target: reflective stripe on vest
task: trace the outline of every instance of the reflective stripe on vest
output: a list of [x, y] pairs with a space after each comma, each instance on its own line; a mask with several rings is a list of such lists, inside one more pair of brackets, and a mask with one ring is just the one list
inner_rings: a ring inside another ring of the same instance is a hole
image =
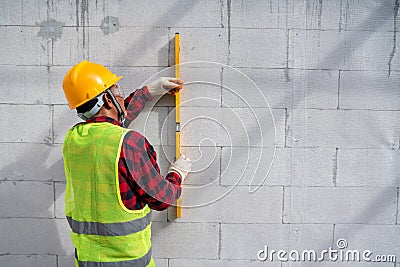
[[148, 266], [152, 258], [151, 257], [152, 250], [150, 249], [148, 253], [142, 257], [134, 260], [125, 261], [113, 262], [99, 262], [77, 261], [79, 267], [117, 267], [115, 266], [122, 267], [137, 267]]
[[143, 230], [150, 224], [151, 218], [151, 213], [149, 213], [144, 217], [142, 218], [120, 223], [110, 223], [88, 222], [80, 222], [72, 219], [71, 217], [67, 216], [68, 222], [73, 232], [77, 234], [97, 235], [102, 236], [122, 236], [131, 234], [139, 232]]

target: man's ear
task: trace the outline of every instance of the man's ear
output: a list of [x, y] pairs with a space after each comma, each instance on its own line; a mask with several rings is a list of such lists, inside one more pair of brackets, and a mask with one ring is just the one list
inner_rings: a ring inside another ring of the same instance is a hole
[[107, 109], [111, 109], [113, 108], [113, 104], [111, 99], [108, 94], [109, 93], [105, 93], [103, 96], [104, 100], [104, 105]]

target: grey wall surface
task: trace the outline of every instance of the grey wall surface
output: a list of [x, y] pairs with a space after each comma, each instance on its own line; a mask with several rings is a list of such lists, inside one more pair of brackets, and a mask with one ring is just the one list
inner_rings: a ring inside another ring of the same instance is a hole
[[[204, 61], [182, 67], [182, 77], [187, 83], [182, 94], [182, 122], [187, 124], [182, 131], [182, 150], [194, 160], [194, 170], [185, 183], [183, 203], [197, 208], [184, 208], [182, 218], [173, 220], [174, 209], [153, 214], [153, 245], [157, 266], [280, 266], [400, 266], [399, 186], [400, 181], [400, 109], [399, 0], [206, 0], [202, 1], [58, 0], [1, 0], [0, 5], [0, 111], [1, 115], [0, 150], [0, 266], [73, 266], [73, 248], [69, 238], [69, 228], [63, 213], [63, 200], [65, 188], [61, 150], [64, 134], [79, 119], [68, 108], [61, 87], [63, 76], [70, 67], [84, 59], [101, 63], [123, 76], [122, 84], [128, 93], [157, 76], [173, 75], [173, 36], [180, 31], [182, 62]], [[168, 96], [151, 102], [131, 127], [143, 133], [155, 147], [163, 175], [174, 155], [174, 99]], [[319, 251], [333, 247], [341, 237], [347, 240], [349, 249], [370, 250], [376, 255], [397, 255], [397, 263], [331, 262], [257, 261], [257, 252], [266, 246], [270, 249], [299, 250], [312, 249]], [[262, 184], [253, 194], [249, 185]]]

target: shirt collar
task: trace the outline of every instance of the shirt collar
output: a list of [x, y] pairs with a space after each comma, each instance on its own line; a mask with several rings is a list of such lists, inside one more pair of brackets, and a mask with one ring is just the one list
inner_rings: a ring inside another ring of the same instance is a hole
[[94, 117], [86, 120], [86, 123], [90, 123], [103, 122], [108, 122], [118, 126], [122, 126], [122, 123], [112, 118], [105, 116], [101, 116], [97, 117]]

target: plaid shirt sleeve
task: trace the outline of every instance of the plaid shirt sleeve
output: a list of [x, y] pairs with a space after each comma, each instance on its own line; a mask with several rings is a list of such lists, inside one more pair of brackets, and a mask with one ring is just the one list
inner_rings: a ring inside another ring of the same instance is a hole
[[[160, 174], [160, 170], [157, 161], [157, 156], [156, 152], [146, 138], [136, 131], [130, 131], [125, 135], [121, 150], [119, 165], [119, 176], [120, 192], [123, 203], [129, 209], [137, 210], [143, 208], [146, 203], [151, 209], [158, 210], [163, 210], [167, 208], [177, 200], [181, 193], [181, 177], [175, 172], [168, 173], [165, 178]], [[127, 110], [127, 115], [125, 119], [124, 126], [129, 125], [140, 113], [143, 109], [147, 101], [151, 101], [152, 97], [146, 86], [141, 89], [138, 89], [132, 93], [124, 100], [124, 104]]]
[[[127, 168], [126, 172], [127, 178], [126, 180], [130, 188], [125, 191], [130, 192], [132, 189], [132, 194], [136, 195], [131, 197], [132, 199], [139, 198], [135, 201], [136, 209], [143, 207], [142, 203], [148, 204], [151, 209], [158, 210], [163, 210], [167, 208], [177, 200], [181, 193], [181, 179], [179, 175], [174, 172], [169, 173], [165, 178], [160, 174], [160, 170], [158, 165], [156, 152], [146, 138], [145, 138], [139, 133], [134, 131], [130, 131], [125, 136], [122, 148], [121, 155]], [[122, 198], [126, 200], [129, 198], [124, 194], [122, 186], [120, 185]]]
[[140, 113], [143, 109], [147, 101], [151, 101], [152, 97], [148, 90], [146, 86], [142, 87], [144, 88], [138, 89], [125, 98], [124, 103], [125, 107], [127, 110], [127, 115], [124, 122], [124, 125], [128, 125], [134, 120], [135, 120]]

